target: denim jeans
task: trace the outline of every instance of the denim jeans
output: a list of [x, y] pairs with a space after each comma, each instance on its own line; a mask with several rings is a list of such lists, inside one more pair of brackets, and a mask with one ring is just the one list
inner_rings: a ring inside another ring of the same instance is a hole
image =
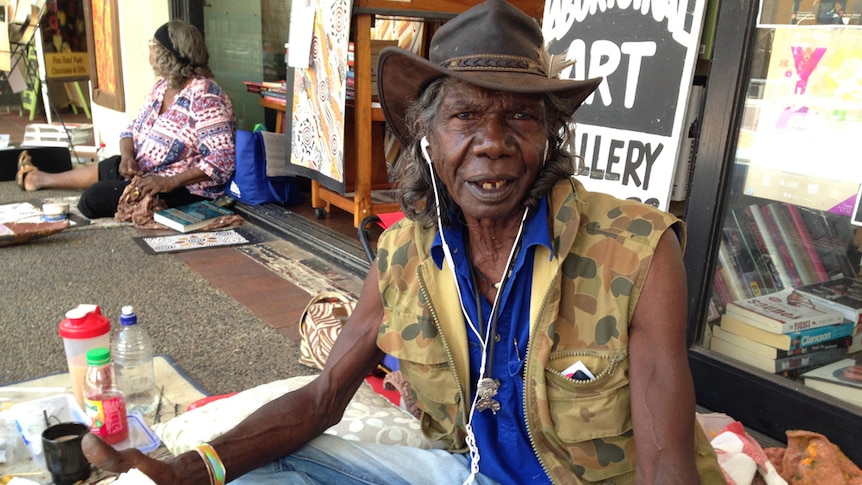
[[[406, 446], [390, 445], [346, 440], [340, 437], [324, 434], [293, 453], [240, 477], [232, 483], [245, 485], [292, 484], [325, 484], [434, 485], [460, 485], [469, 475], [470, 467], [467, 454], [452, 454], [445, 450], [426, 450]], [[480, 474], [474, 478], [474, 484], [495, 485], [495, 481]]]

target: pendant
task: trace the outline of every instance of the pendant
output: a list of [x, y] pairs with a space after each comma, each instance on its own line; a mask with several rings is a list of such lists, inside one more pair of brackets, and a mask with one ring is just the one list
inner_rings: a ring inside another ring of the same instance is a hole
[[500, 403], [493, 398], [498, 392], [500, 384], [496, 379], [486, 377], [479, 380], [477, 384], [477, 391], [478, 397], [476, 409], [481, 412], [490, 408], [495, 415], [500, 408]]

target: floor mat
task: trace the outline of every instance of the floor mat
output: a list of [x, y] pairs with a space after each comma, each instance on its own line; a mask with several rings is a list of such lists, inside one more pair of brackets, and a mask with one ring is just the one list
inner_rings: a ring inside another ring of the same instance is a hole
[[237, 228], [205, 232], [198, 232], [161, 236], [132, 238], [147, 254], [160, 254], [224, 246], [236, 246], [258, 242], [252, 233]]

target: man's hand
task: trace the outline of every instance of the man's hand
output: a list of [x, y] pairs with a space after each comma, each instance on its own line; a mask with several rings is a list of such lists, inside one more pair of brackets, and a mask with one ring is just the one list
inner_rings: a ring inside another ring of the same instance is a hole
[[118, 473], [123, 473], [133, 468], [137, 468], [155, 482], [159, 484], [169, 484], [180, 483], [178, 479], [174, 474], [172, 468], [167, 464], [148, 457], [135, 448], [121, 451], [116, 450], [104, 442], [95, 435], [89, 433], [82, 439], [82, 448], [85, 456], [91, 464], [103, 470]]

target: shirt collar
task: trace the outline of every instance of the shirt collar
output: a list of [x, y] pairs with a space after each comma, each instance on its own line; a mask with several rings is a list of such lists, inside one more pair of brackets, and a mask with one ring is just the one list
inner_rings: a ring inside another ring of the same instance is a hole
[[[547, 196], [543, 196], [539, 201], [536, 207], [528, 216], [525, 222], [521, 247], [525, 249], [540, 245], [548, 248], [551, 255], [553, 255], [550, 230], [547, 223], [548, 219], [549, 208]], [[444, 227], [445, 239], [454, 247], [463, 247], [463, 233], [464, 227], [459, 217], [451, 217], [450, 220], [455, 221], [452, 226]], [[439, 231], [438, 230], [430, 248], [430, 255], [439, 269], [443, 267], [444, 255]], [[520, 265], [528, 251], [519, 251], [518, 260], [516, 266]]]

